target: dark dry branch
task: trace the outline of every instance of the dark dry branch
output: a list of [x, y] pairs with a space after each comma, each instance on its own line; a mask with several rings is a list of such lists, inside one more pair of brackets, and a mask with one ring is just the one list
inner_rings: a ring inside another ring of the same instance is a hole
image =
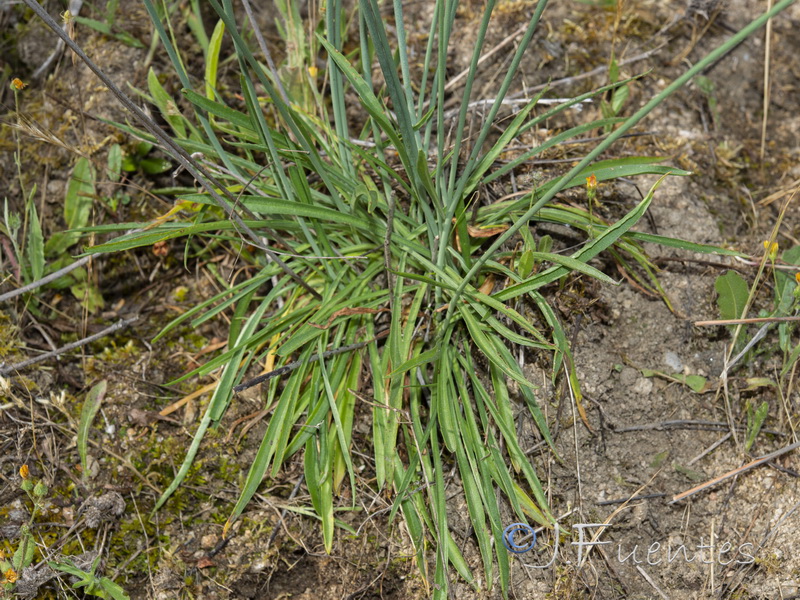
[[[17, 296], [34, 290], [50, 282], [55, 280], [84, 265], [93, 257], [91, 256], [84, 256], [75, 262], [40, 279], [22, 287], [4, 294], [0, 296], [0, 302], [4, 302]], [[100, 255], [96, 253], [95, 257]]]
[[302, 360], [298, 360], [261, 375], [238, 385], [232, 389], [237, 393], [243, 391], [270, 379], [281, 376], [292, 371], [305, 364], [317, 361], [321, 358], [325, 359], [334, 356], [347, 352], [361, 349], [374, 342], [385, 337], [390, 333], [388, 329], [379, 333], [373, 338], [369, 340], [352, 344], [323, 352], [322, 355], [318, 354], [313, 355], [306, 361]]
[[[304, 480], [304, 475], [301, 475], [298, 479], [292, 491], [286, 501], [290, 502], [297, 494]], [[270, 547], [276, 538], [280, 529], [276, 524], [267, 542], [266, 549]], [[285, 520], [288, 514], [288, 507], [283, 509], [280, 515], [280, 524], [285, 525]]]
[[55, 350], [27, 360], [15, 364], [0, 367], [0, 376], [5, 376], [14, 375], [19, 370], [65, 353], [76, 348], [83, 346], [91, 342], [104, 337], [127, 326], [139, 319], [138, 314], [126, 319], [122, 319], [113, 325], [97, 333], [77, 341], [65, 345]]
[[737, 476], [760, 465], [767, 463], [780, 456], [800, 447], [800, 442], [795, 442], [776, 451], [754, 460], [749, 463], [710, 480], [680, 494], [674, 496], [670, 504], [674, 504], [686, 498], [735, 476]]
[[[673, 420], [639, 425], [622, 428], [615, 428], [614, 433], [620, 433], [655, 430], [676, 429], [699, 430], [706, 430], [711, 431], [725, 429], [729, 427], [728, 423], [716, 421], [694, 420]], [[763, 432], [768, 433], [772, 435], [785, 436], [784, 432], [763, 429]], [[745, 429], [745, 426], [737, 426], [736, 429]]]
[[247, 16], [259, 45], [265, 59], [276, 86], [283, 100], [287, 104], [291, 103], [284, 88], [276, 67], [262, 33], [255, 19], [249, 0], [242, 0]]

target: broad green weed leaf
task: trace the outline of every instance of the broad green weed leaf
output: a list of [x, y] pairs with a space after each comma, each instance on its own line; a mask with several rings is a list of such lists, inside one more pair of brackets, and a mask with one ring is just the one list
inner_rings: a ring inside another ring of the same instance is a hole
[[156, 175], [167, 172], [172, 168], [172, 164], [169, 160], [162, 158], [144, 158], [138, 163], [143, 172], [149, 175]]
[[109, 149], [107, 160], [107, 171], [106, 171], [108, 179], [113, 182], [118, 182], [120, 178], [122, 170], [122, 150], [120, 144], [113, 144]]
[[744, 315], [742, 313], [746, 305], [749, 294], [749, 289], [747, 284], [741, 276], [734, 271], [730, 271], [718, 277], [715, 282], [715, 289], [718, 293], [717, 304], [719, 309], [721, 320], [741, 319]]
[[129, 596], [124, 591], [122, 587], [121, 587], [112, 580], [106, 577], [99, 578], [99, 583], [105, 593], [107, 593], [114, 600], [129, 600]]
[[705, 474], [699, 471], [697, 471], [676, 463], [673, 463], [673, 468], [679, 473], [687, 477], [690, 481], [697, 482], [703, 481], [707, 478]]
[[89, 281], [81, 281], [70, 287], [70, 291], [86, 310], [93, 314], [105, 307], [104, 299], [98, 287], [93, 283]]
[[28, 529], [27, 533], [23, 533], [20, 537], [19, 541], [19, 545], [13, 556], [12, 561], [13, 566], [16, 571], [19, 572], [28, 567], [33, 561], [36, 544], [32, 535]]
[[[794, 303], [794, 298], [793, 293], [797, 284], [793, 273], [788, 273], [782, 270], [775, 270], [775, 290], [776, 316], [786, 316]], [[795, 246], [785, 251], [782, 255], [782, 260], [790, 265], [800, 265], [800, 246]]]
[[609, 67], [609, 79], [612, 84], [616, 83], [619, 78], [619, 66], [616, 59], [612, 54], [612, 58]]
[[525, 250], [519, 260], [518, 267], [518, 272], [520, 276], [525, 279], [530, 275], [533, 269], [535, 263], [534, 258], [534, 254], [532, 250]]
[[77, 162], [75, 166], [67, 188], [64, 206], [64, 218], [68, 231], [58, 232], [49, 238], [45, 246], [45, 255], [50, 256], [56, 256], [64, 252], [78, 241], [81, 234], [74, 230], [88, 225], [91, 212], [93, 198], [95, 194], [95, 173], [88, 159], [82, 157]]
[[709, 390], [709, 385], [705, 377], [698, 375], [688, 375], [678, 374], [674, 377], [689, 387], [696, 393], [703, 393]]

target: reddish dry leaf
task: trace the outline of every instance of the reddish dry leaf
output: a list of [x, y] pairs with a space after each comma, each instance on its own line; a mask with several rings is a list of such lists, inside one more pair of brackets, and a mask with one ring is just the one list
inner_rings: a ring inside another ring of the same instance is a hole
[[507, 225], [503, 225], [491, 227], [476, 227], [468, 225], [467, 229], [470, 237], [477, 238], [487, 238], [495, 236], [505, 232], [510, 227]]
[[486, 295], [491, 295], [493, 290], [495, 281], [494, 276], [490, 274], [486, 278], [484, 282], [479, 289], [480, 292]]
[[160, 241], [153, 244], [152, 250], [154, 255], [161, 257], [167, 256], [169, 253], [169, 247], [168, 242], [164, 241]]

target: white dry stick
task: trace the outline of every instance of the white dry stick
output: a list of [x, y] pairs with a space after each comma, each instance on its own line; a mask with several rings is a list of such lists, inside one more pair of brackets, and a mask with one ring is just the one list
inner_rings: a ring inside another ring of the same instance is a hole
[[[66, 43], [61, 39], [59, 39], [55, 49], [33, 74], [32, 79], [38, 79], [47, 72], [55, 61], [63, 51]], [[78, 15], [83, 4], [83, 0], [71, 0], [69, 4], [68, 10], [71, 16], [74, 17]], [[66, 23], [61, 27], [66, 31], [69, 24]]]
[[670, 600], [668, 596], [663, 592], [649, 575], [638, 565], [636, 567], [637, 570], [642, 576], [664, 600]]

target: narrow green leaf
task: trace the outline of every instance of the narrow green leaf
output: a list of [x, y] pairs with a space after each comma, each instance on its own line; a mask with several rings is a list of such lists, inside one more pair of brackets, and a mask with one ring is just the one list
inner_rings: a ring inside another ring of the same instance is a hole
[[[249, 365], [250, 359], [244, 361], [245, 349], [241, 348], [232, 357], [225, 366], [205, 413], [195, 434], [180, 469], [171, 483], [158, 500], [153, 510], [158, 510], [169, 498], [186, 477], [207, 430], [212, 423], [218, 421], [227, 407], [233, 392], [233, 388], [241, 378]], [[261, 320], [270, 303], [271, 297], [267, 297], [253, 312], [243, 327], [236, 344], [238, 346], [253, 335], [254, 330]]]
[[463, 193], [468, 194], [477, 184], [480, 179], [489, 168], [517, 135], [528, 116], [546, 90], [542, 90], [516, 114], [513, 120], [490, 149], [473, 168], [472, 172], [466, 172], [461, 175], [460, 184], [463, 185]]
[[419, 354], [399, 366], [389, 374], [392, 377], [429, 363], [435, 362], [439, 356], [440, 352], [439, 348], [435, 348]]
[[420, 149], [418, 153], [416, 164], [416, 172], [421, 181], [424, 188], [427, 192], [431, 200], [435, 202], [437, 198], [437, 196], [432, 178], [428, 169], [427, 158], [425, 152]]
[[355, 90], [362, 105], [376, 122], [378, 126], [388, 137], [397, 150], [406, 169], [411, 173], [414, 165], [410, 164], [406, 150], [399, 133], [388, 119], [386, 109], [374, 94], [370, 87], [351, 65], [347, 59], [326, 40], [321, 37], [317, 37], [321, 43]]
[[449, 356], [456, 351], [443, 345], [441, 355], [436, 364], [436, 377], [434, 383], [433, 401], [441, 435], [447, 449], [453, 453], [458, 443], [458, 432], [454, 406], [456, 402], [452, 382], [453, 374], [453, 362]]
[[147, 77], [149, 90], [154, 102], [165, 119], [173, 129], [179, 138], [186, 138], [186, 129], [183, 117], [180, 112], [174, 100], [163, 87], [153, 69], [150, 67]]
[[[610, 246], [639, 221], [649, 207], [655, 191], [665, 178], [666, 173], [654, 184], [645, 198], [632, 210], [596, 238], [591, 240], [571, 257], [582, 262], [587, 262]], [[569, 272], [568, 267], [559, 266], [548, 269], [532, 278], [518, 284], [508, 287], [493, 296], [497, 299], [503, 301], [511, 299], [523, 294], [531, 292], [549, 283], [558, 279]]]
[[781, 370], [780, 377], [784, 378], [791, 369], [800, 356], [800, 344], [797, 344], [792, 351], [789, 356], [784, 362], [784, 364]]
[[495, 365], [500, 369], [509, 377], [514, 380], [522, 386], [534, 387], [524, 376], [510, 368], [507, 364], [498, 357], [495, 342], [497, 337], [490, 333], [485, 333], [469, 307], [462, 307], [459, 311], [467, 325], [472, 340], [475, 344], [484, 354], [490, 362]]
[[[253, 459], [238, 500], [229, 517], [226, 526], [227, 527], [237, 519], [258, 489], [274, 457], [276, 464], [276, 472], [284, 453], [288, 438], [295, 424], [291, 416], [294, 403], [300, 392], [300, 386], [307, 370], [302, 367], [295, 371], [289, 379], [277, 405], [254, 459]], [[305, 357], [311, 352], [309, 348]], [[320, 474], [319, 481], [323, 479]]]
[[[338, 443], [339, 452], [338, 454], [344, 461], [350, 478], [351, 488], [351, 497], [355, 501], [356, 491], [354, 469], [351, 461], [349, 449], [349, 441], [351, 437], [350, 427], [346, 427], [343, 419], [339, 412], [339, 407], [331, 386], [324, 359], [322, 357], [324, 349], [320, 340], [317, 346], [318, 353], [320, 357], [319, 364], [319, 370], [322, 375], [324, 387], [324, 394], [328, 402], [328, 407], [334, 423], [334, 434]], [[333, 486], [333, 468], [329, 475], [331, 482]], [[350, 420], [349, 425], [352, 425], [352, 420]]]
[[615, 280], [597, 269], [587, 264], [583, 261], [572, 257], [553, 253], [531, 252], [532, 258], [541, 261], [548, 261], [565, 267], [571, 271], [577, 271], [585, 274], [597, 279], [602, 282], [613, 285], [619, 285]]
[[26, 250], [31, 268], [31, 272], [33, 281], [37, 281], [43, 277], [45, 264], [44, 243], [41, 225], [34, 201], [30, 201], [28, 240]]
[[206, 54], [205, 69], [205, 90], [206, 96], [209, 100], [213, 100], [215, 96], [220, 49], [225, 30], [225, 25], [223, 21], [219, 20], [216, 25], [210, 39], [208, 50]]
[[191, 102], [199, 108], [221, 119], [255, 134], [255, 129], [251, 118], [246, 114], [231, 108], [221, 103], [205, 97], [190, 89], [184, 88], [181, 93]]
[[82, 478], [85, 483], [88, 479], [89, 472], [87, 451], [89, 432], [97, 412], [99, 409], [106, 392], [107, 386], [107, 381], [103, 380], [91, 388], [86, 397], [83, 404], [77, 434], [77, 448], [81, 462], [82, 472]]

